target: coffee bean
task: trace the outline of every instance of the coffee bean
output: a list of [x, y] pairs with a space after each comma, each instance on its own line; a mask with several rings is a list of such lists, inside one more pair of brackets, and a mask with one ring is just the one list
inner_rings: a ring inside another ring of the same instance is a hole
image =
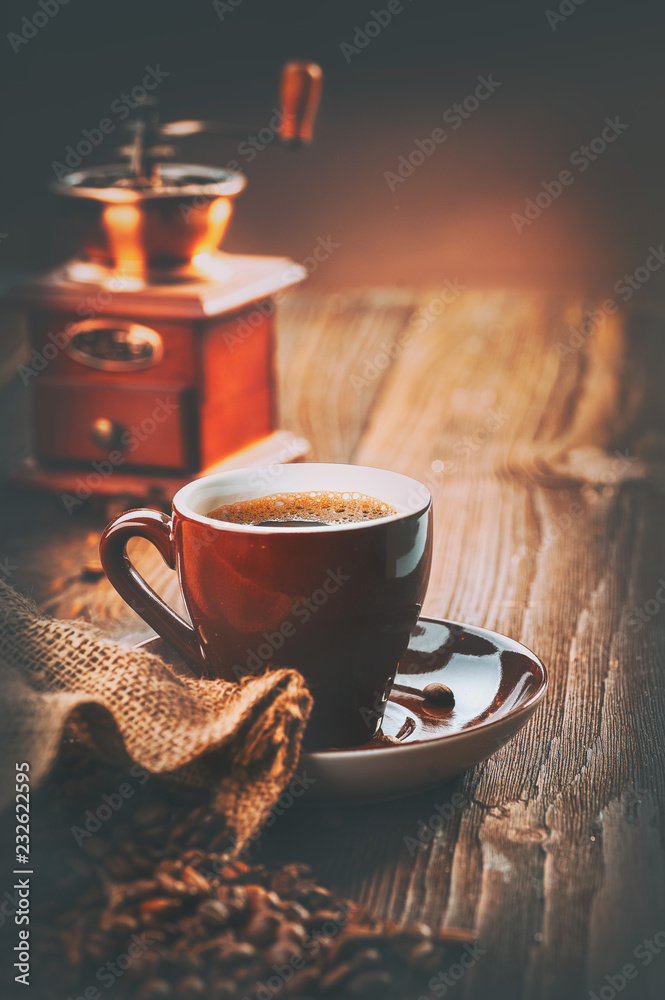
[[223, 926], [228, 923], [230, 912], [227, 906], [219, 900], [208, 899], [198, 905], [197, 912], [204, 924], [209, 927], [214, 928]]
[[134, 959], [133, 963], [129, 971], [134, 978], [141, 980], [157, 979], [158, 966], [160, 965], [160, 956], [154, 951], [148, 950]]
[[363, 928], [351, 923], [333, 945], [335, 960], [347, 960], [362, 949], [380, 946], [390, 941], [389, 935], [381, 934], [369, 928]]
[[440, 942], [461, 945], [468, 943], [470, 944], [476, 941], [478, 936], [477, 931], [459, 928], [452, 928], [439, 928], [435, 933], [436, 940]]
[[115, 935], [129, 934], [137, 930], [139, 925], [136, 918], [127, 913], [118, 913], [111, 910], [104, 911], [99, 919], [99, 926], [103, 930]]
[[280, 924], [278, 931], [278, 939], [286, 941], [291, 941], [299, 945], [303, 943], [307, 938], [308, 934], [305, 928], [301, 923], [286, 920]]
[[155, 880], [138, 880], [124, 887], [121, 891], [121, 897], [128, 901], [138, 900], [155, 894], [159, 888], [159, 883]]
[[312, 884], [305, 884], [297, 889], [294, 894], [298, 900], [310, 910], [322, 909], [328, 906], [332, 899], [332, 894], [327, 890]]
[[402, 940], [417, 943], [426, 940], [431, 940], [432, 936], [432, 930], [428, 925], [421, 923], [412, 923], [401, 928], [396, 936], [398, 940]]
[[178, 1000], [198, 1000], [206, 994], [206, 984], [204, 980], [198, 976], [188, 976], [179, 980], [175, 985], [175, 994]]
[[[149, 947], [134, 959], [121, 986], [126, 1000], [236, 1000], [265, 994], [278, 971], [284, 998], [355, 997], [370, 1000], [401, 1000], [408, 995], [424, 995], [433, 969], [444, 967], [449, 949], [475, 939], [474, 933], [450, 928], [433, 932], [423, 923], [401, 928], [375, 919], [360, 906], [341, 899], [315, 883], [306, 865], [294, 864], [275, 869], [227, 858], [228, 834], [224, 816], [203, 803], [201, 791], [165, 785], [157, 775], [152, 777], [147, 800], [139, 794], [123, 806], [123, 821], [107, 823], [78, 850], [70, 830], [109, 787], [118, 787], [128, 778], [118, 768], [92, 763], [88, 773], [69, 747], [60, 777], [57, 768], [46, 788], [36, 794], [36, 807], [45, 811], [34, 829], [43, 831], [50, 857], [35, 893], [48, 881], [48, 889], [33, 901], [35, 976], [41, 977], [40, 1000], [61, 1000], [63, 995], [82, 996], [93, 972], [130, 950], [136, 935], [145, 936]], [[63, 782], [76, 773], [69, 800], [63, 796]]]
[[274, 967], [276, 965], [281, 967], [290, 965], [292, 959], [298, 960], [301, 954], [301, 949], [295, 942], [279, 940], [266, 950], [263, 957], [270, 967]]
[[193, 887], [204, 893], [210, 893], [210, 884], [207, 879], [198, 872], [190, 865], [188, 865], [183, 869], [181, 878], [184, 883]]
[[275, 939], [280, 923], [279, 918], [269, 913], [259, 913], [251, 918], [246, 927], [243, 934], [247, 941], [256, 946], [261, 946], [272, 943]]
[[341, 987], [351, 974], [352, 970], [350, 963], [341, 963], [324, 975], [320, 982], [320, 992], [324, 994], [331, 993]]
[[137, 1000], [169, 1000], [173, 995], [171, 987], [167, 981], [163, 979], [152, 978], [142, 985], [139, 991]]
[[173, 915], [181, 908], [182, 904], [181, 900], [177, 898], [167, 897], [156, 897], [143, 900], [139, 906], [139, 912], [141, 920], [143, 924], [158, 924], [166, 917], [167, 919]]
[[318, 910], [303, 920], [304, 926], [309, 930], [314, 930], [318, 929], [327, 923], [331, 923], [337, 926], [343, 925], [346, 921], [345, 917], [338, 912], [329, 910]]
[[423, 941], [420, 943], [416, 944], [409, 950], [407, 959], [411, 968], [428, 971], [433, 970], [438, 964], [439, 958], [433, 944], [429, 941]]
[[240, 923], [249, 909], [249, 895], [244, 887], [235, 885], [231, 886], [225, 885], [221, 885], [216, 891], [217, 898], [226, 905], [229, 910], [229, 919], [231, 924], [236, 925]]
[[422, 690], [422, 694], [426, 701], [436, 706], [451, 707], [455, 705], [455, 700], [453, 692], [447, 685], [438, 682], [434, 682], [425, 686]]
[[248, 942], [232, 942], [227, 945], [219, 955], [228, 966], [241, 965], [245, 965], [253, 959], [257, 955], [256, 950], [252, 944]]
[[152, 977], [140, 986], [137, 995], [137, 1000], [169, 1000], [174, 996], [172, 985], [166, 980], [162, 978]]
[[172, 877], [164, 871], [157, 873], [156, 880], [160, 890], [165, 893], [176, 896], [183, 896], [198, 895], [198, 890], [181, 880]]
[[283, 910], [285, 917], [292, 921], [302, 924], [303, 922], [309, 915], [308, 911], [301, 904], [294, 901], [289, 901], [287, 906]]
[[270, 880], [270, 886], [273, 891], [284, 897], [290, 895], [297, 884], [298, 880], [297, 873], [293, 871], [282, 870], [273, 874]]
[[210, 1000], [234, 1000], [239, 996], [237, 984], [232, 980], [226, 979], [216, 979], [211, 982], [209, 996]]
[[357, 971], [380, 965], [382, 960], [381, 952], [375, 948], [364, 948], [356, 952], [350, 963], [353, 970]]
[[220, 850], [228, 845], [230, 841], [230, 836], [227, 830], [222, 830], [214, 836], [208, 845], [209, 851], [215, 852]]

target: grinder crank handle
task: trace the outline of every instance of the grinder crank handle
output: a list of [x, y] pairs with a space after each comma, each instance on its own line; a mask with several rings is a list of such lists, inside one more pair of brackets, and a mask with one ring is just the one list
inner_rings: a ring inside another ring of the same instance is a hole
[[281, 144], [288, 148], [298, 148], [312, 141], [313, 126], [321, 94], [323, 73], [320, 66], [315, 63], [302, 60], [288, 62], [283, 68], [281, 79], [281, 103], [282, 119], [279, 131]]

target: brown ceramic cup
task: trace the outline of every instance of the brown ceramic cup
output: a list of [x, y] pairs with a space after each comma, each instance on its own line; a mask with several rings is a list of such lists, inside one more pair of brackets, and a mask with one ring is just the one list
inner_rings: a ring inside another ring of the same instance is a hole
[[[174, 497], [172, 518], [151, 509], [127, 511], [105, 528], [100, 547], [101, 562], [112, 585], [143, 619], [183, 655], [200, 675], [237, 680], [270, 667], [292, 667], [302, 672], [315, 701], [305, 740], [310, 748], [349, 747], [367, 742], [379, 727], [398, 664], [419, 616], [431, 564], [431, 495], [421, 483], [395, 472], [356, 466], [308, 463], [228, 471], [199, 479], [182, 488]], [[306, 492], [312, 490], [357, 492], [374, 496], [399, 512], [374, 520], [302, 527], [255, 526], [211, 519], [207, 513], [223, 504], [284, 492]], [[153, 542], [170, 568], [176, 569], [191, 625], [170, 609], [142, 579], [126, 554], [127, 541], [138, 535]]]

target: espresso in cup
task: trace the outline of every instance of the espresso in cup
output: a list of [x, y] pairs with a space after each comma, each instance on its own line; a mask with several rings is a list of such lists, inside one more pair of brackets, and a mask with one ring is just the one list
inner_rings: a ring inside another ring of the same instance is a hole
[[[100, 544], [101, 561], [109, 580], [145, 621], [181, 653], [201, 676], [240, 681], [274, 668], [293, 668], [303, 675], [314, 701], [304, 740], [310, 750], [365, 744], [378, 731], [397, 668], [419, 615], [428, 580], [431, 557], [431, 496], [421, 483], [395, 472], [347, 465], [306, 463], [226, 471], [202, 478], [183, 487], [173, 499], [173, 517], [149, 509], [125, 512], [107, 527]], [[136, 535], [152, 540], [170, 567], [176, 569], [190, 623], [176, 614], [144, 582], [126, 556], [127, 541]]]
[[398, 510], [386, 503], [373, 497], [353, 491], [311, 491], [304, 493], [278, 493], [223, 505], [209, 512], [207, 516], [218, 520], [250, 525], [288, 526], [329, 525], [365, 521], [396, 514]]

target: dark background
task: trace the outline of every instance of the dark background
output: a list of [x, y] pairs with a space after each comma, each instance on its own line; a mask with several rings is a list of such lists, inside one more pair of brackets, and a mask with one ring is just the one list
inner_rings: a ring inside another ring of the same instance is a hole
[[[140, 82], [149, 64], [169, 73], [157, 90], [164, 118], [209, 117], [266, 125], [276, 104], [279, 66], [290, 57], [312, 58], [324, 66], [325, 88], [313, 148], [295, 154], [270, 146], [245, 168], [251, 184], [239, 200], [225, 250], [287, 254], [302, 261], [322, 236], [341, 245], [310, 279], [312, 289], [356, 285], [436, 285], [455, 277], [474, 284], [609, 287], [626, 271], [633, 271], [665, 237], [665, 200], [662, 195], [665, 154], [665, 13], [660, 3], [584, 1], [552, 29], [547, 18], [548, 2], [514, 3], [404, 1], [404, 9], [348, 63], [340, 49], [384, 2], [267, 2], [244, 0], [220, 19], [211, 2], [71, 0], [15, 54], [6, 36], [39, 9], [37, 0], [6, 0], [2, 67], [4, 90], [0, 268], [22, 270], [50, 265], [71, 250], [57, 224], [57, 210], [46, 189], [55, 162], [106, 116], [114, 100]], [[404, 183], [391, 194], [383, 175], [437, 126], [445, 109], [473, 92], [478, 76], [491, 74], [502, 86]], [[554, 203], [519, 235], [509, 217], [568, 165], [571, 152], [600, 134], [606, 116], [617, 116], [630, 126]], [[199, 136], [182, 142], [180, 159], [221, 165], [236, 157], [237, 143]], [[111, 160], [120, 138], [118, 129], [82, 165]], [[662, 282], [658, 274], [640, 294], [652, 296]]]

